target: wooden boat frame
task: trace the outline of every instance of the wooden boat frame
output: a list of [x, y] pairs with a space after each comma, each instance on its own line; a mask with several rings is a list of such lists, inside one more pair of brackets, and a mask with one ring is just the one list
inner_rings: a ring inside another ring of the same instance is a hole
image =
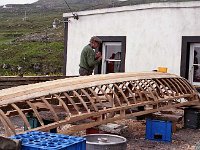
[[[21, 133], [17, 131], [17, 128], [12, 119], [14, 115], [19, 117], [22, 121], [28, 131], [36, 130], [45, 131], [68, 124], [72, 124], [69, 128], [60, 130], [59, 133], [69, 134], [89, 128], [102, 124], [119, 120], [133, 116], [138, 116], [148, 114], [166, 109], [177, 107], [195, 105], [199, 105], [199, 95], [195, 88], [185, 79], [181, 77], [167, 73], [149, 72], [145, 72], [143, 73], [122, 73], [88, 76], [62, 79], [27, 85], [0, 90], [0, 120], [5, 130], [4, 135], [9, 136]], [[26, 115], [30, 114], [37, 119], [40, 124], [41, 125], [33, 129]], [[44, 123], [45, 116], [42, 114], [48, 114], [48, 118], [52, 122], [48, 124]], [[138, 110], [137, 107], [144, 107], [144, 110]]]

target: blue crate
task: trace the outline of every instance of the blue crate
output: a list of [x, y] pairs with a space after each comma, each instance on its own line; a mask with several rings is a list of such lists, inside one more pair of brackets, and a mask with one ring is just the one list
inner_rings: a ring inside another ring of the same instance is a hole
[[151, 140], [158, 141], [171, 142], [172, 138], [171, 139], [172, 135], [172, 123], [171, 121], [155, 120], [154, 120], [147, 118], [146, 121], [146, 139]]
[[86, 140], [85, 138], [72, 136], [64, 135], [60, 134], [43, 132], [36, 131], [27, 132], [27, 133], [16, 135], [9, 138], [20, 140], [22, 141], [22, 146], [21, 150], [86, 150]]

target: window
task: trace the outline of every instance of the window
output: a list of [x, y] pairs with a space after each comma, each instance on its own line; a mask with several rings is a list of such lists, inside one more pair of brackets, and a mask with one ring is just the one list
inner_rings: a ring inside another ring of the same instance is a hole
[[102, 38], [102, 44], [99, 49], [98, 51], [102, 52], [102, 64], [95, 68], [95, 74], [105, 74], [110, 73], [125, 72], [125, 63], [126, 45], [126, 37], [124, 36], [98, 36], [101, 40]]
[[103, 48], [102, 51], [102, 68], [101, 72], [102, 74], [113, 73], [120, 72], [121, 60], [121, 56], [122, 46], [121, 42], [104, 42], [102, 48]]

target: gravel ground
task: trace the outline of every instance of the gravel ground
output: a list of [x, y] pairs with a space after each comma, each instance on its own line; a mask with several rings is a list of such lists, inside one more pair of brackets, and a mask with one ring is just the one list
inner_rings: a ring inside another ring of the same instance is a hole
[[125, 133], [127, 134], [121, 135], [125, 137], [126, 137], [128, 141], [127, 146], [127, 150], [195, 150], [196, 144], [200, 142], [200, 130], [198, 129], [186, 129], [178, 127], [177, 126], [177, 130], [172, 136], [172, 142], [159, 142], [147, 140], [145, 138], [145, 121], [139, 121], [128, 119], [126, 120], [121, 121], [121, 123], [128, 126], [129, 134]]
[[[127, 150], [200, 150], [200, 148], [196, 149], [195, 148], [198, 143], [200, 143], [200, 129], [187, 129], [183, 128], [183, 121], [181, 121], [175, 126], [177, 126], [176, 131], [172, 136], [172, 142], [159, 142], [147, 140], [145, 138], [145, 132], [146, 124], [145, 120], [126, 119], [126, 120], [117, 121], [116, 123], [119, 124], [127, 126], [127, 128], [126, 132], [122, 133], [121, 136], [123, 136], [127, 138]], [[23, 127], [24, 127], [23, 123], [20, 121], [18, 117], [13, 117], [12, 120], [19, 131], [23, 131]], [[82, 131], [78, 133], [73, 134], [76, 136], [81, 136], [85, 135], [85, 131]], [[3, 126], [4, 125], [0, 124], [0, 134], [2, 134], [3, 130]]]

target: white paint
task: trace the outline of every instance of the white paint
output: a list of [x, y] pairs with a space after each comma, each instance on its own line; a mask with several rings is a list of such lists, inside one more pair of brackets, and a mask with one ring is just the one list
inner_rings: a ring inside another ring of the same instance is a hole
[[28, 4], [33, 3], [39, 1], [37, 0], [19, 0], [15, 1], [11, 0], [1, 0], [0, 2], [0, 6], [2, 6], [8, 4]]
[[[79, 20], [70, 19], [69, 28], [67, 67], [67, 75], [77, 75], [79, 67], [79, 59], [82, 49], [89, 41], [90, 37], [94, 35], [101, 36], [126, 36], [126, 51], [125, 70], [126, 72], [149, 71], [156, 69], [160, 66], [167, 67], [170, 73], [180, 75], [181, 46], [182, 42], [182, 36], [200, 36], [200, 2], [197, 1], [193, 2], [156, 3], [140, 5], [119, 7], [118, 8], [102, 9], [80, 12], [78, 12], [79, 16]], [[70, 14], [63, 14], [64, 17], [71, 17]]]

